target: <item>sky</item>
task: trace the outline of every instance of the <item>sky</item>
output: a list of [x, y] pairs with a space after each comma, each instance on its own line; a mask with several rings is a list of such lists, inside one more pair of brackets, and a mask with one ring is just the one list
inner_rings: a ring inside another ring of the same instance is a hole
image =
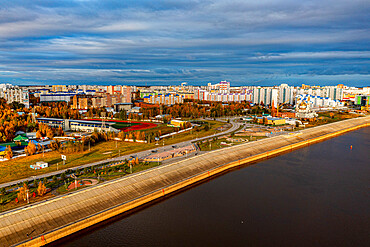
[[352, 86], [370, 86], [370, 1], [346, 0], [328, 0], [308, 1], [286, 0], [246, 0], [242, 1], [226, 0], [172, 0], [68, 0], [2, 0], [0, 7], [0, 83], [10, 83], [24, 85], [61, 84], [104, 84], [153, 85], [174, 85], [186, 82], [191, 85], [204, 85], [209, 82], [216, 83], [222, 80], [229, 80], [232, 86], [249, 85], [278, 85], [282, 83], [293, 85], [307, 84], [312, 85], [334, 85], [341, 83]]

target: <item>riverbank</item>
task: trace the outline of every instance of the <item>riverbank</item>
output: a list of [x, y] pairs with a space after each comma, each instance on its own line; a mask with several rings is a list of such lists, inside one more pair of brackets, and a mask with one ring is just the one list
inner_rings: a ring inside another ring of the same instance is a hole
[[229, 169], [273, 156], [324, 140], [361, 127], [369, 126], [370, 118], [365, 117], [340, 122], [304, 130], [299, 134], [278, 136], [252, 143], [248, 143], [237, 146], [215, 151], [172, 164], [155, 168], [124, 178], [105, 183], [92, 188], [89, 188], [25, 208], [12, 211], [0, 216], [0, 231], [1, 245], [6, 246], [19, 243], [23, 246], [37, 246], [45, 244], [124, 212], [166, 195]]

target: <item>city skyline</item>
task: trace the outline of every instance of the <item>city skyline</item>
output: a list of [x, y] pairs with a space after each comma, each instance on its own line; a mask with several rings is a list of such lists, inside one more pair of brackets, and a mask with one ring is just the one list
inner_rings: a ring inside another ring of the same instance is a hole
[[351, 86], [369, 86], [369, 77], [369, 5], [364, 1], [313, 1], [302, 3], [291, 1], [261, 1], [257, 3], [242, 1], [158, 1], [154, 3], [150, 1], [65, 1], [61, 2], [6, 0], [0, 12], [0, 82], [24, 85], [43, 84], [93, 84], [104, 85], [115, 84], [138, 85], [174, 85], [185, 81], [192, 85], [204, 85], [209, 82], [230, 81], [236, 86], [247, 85], [259, 85], [268, 86], [286, 83], [295, 86], [303, 83], [321, 85], [335, 85], [341, 83]]

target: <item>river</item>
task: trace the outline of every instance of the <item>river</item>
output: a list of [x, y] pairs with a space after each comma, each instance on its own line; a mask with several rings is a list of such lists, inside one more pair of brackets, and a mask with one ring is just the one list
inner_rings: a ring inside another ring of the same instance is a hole
[[117, 217], [109, 222], [73, 235], [53, 244], [55, 246], [226, 246], [369, 246], [370, 239], [370, 128], [368, 127], [267, 160], [227, 173], [128, 215]]

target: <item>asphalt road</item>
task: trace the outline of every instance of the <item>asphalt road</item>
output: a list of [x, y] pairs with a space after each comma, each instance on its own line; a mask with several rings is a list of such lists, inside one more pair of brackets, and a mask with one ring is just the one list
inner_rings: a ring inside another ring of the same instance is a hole
[[[187, 146], [192, 144], [195, 142], [215, 137], [224, 135], [232, 132], [238, 129], [243, 124], [241, 123], [234, 122], [235, 118], [230, 118], [230, 123], [233, 126], [227, 130], [208, 136], [178, 143], [169, 145], [162, 145], [160, 140], [157, 148], [152, 149], [130, 154], [113, 158], [87, 164], [71, 168], [65, 169], [61, 169], [57, 171], [35, 176], [30, 177], [22, 179], [0, 184], [0, 188], [10, 186], [28, 181], [32, 181], [36, 179], [42, 179], [45, 177], [47, 177], [61, 174], [68, 170], [74, 170], [93, 166], [109, 162], [120, 161], [134, 157], [139, 157], [139, 159], [147, 156], [154, 153], [151, 151], [157, 150], [157, 152], [162, 152], [172, 150], [175, 144], [177, 148]], [[218, 121], [225, 122], [224, 120], [217, 119]], [[212, 119], [204, 119], [207, 120], [214, 120]], [[188, 157], [196, 155], [194, 154]]]

